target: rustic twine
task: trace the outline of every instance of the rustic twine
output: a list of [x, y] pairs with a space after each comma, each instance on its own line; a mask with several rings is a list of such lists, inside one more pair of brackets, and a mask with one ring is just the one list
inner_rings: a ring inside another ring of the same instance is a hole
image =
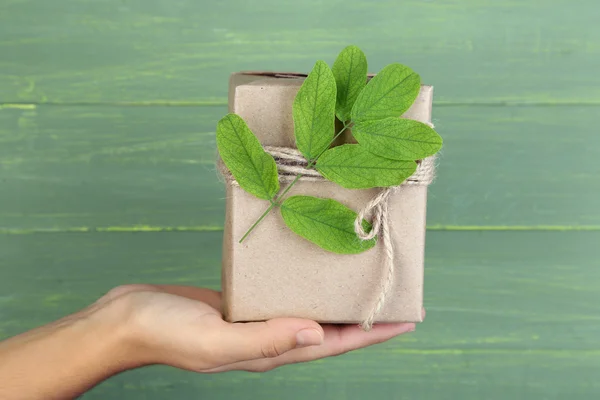
[[[429, 185], [435, 178], [436, 156], [432, 156], [418, 161], [416, 172], [407, 179], [399, 186], [384, 188], [360, 210], [354, 223], [354, 229], [359, 239], [364, 240], [370, 240], [379, 235], [385, 252], [384, 277], [381, 290], [375, 304], [360, 325], [365, 332], [371, 330], [376, 316], [384, 306], [388, 293], [393, 285], [395, 273], [395, 257], [392, 236], [392, 229], [389, 214], [388, 202], [390, 195], [400, 187], [406, 185]], [[294, 148], [271, 146], [264, 146], [265, 151], [273, 156], [277, 164], [280, 182], [289, 183], [295, 180], [296, 176], [301, 175], [299, 180], [316, 182], [327, 181], [317, 170], [307, 168], [308, 163], [301, 153]], [[238, 186], [238, 184], [227, 169], [221, 166], [221, 173], [230, 184]], [[368, 233], [363, 229], [362, 220], [372, 217], [372, 228]], [[430, 127], [434, 127], [432, 123], [427, 123]]]

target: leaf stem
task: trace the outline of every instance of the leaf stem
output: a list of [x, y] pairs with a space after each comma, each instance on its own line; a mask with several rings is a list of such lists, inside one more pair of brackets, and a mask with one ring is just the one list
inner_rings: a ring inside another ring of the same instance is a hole
[[[326, 149], [319, 153], [319, 155], [309, 162], [305, 169], [309, 169], [315, 166], [318, 160], [327, 150], [346, 129], [350, 126], [350, 122], [344, 124], [344, 127], [334, 136], [332, 141], [328, 144]], [[283, 192], [280, 196], [277, 196], [277, 205], [281, 205], [280, 199], [287, 194], [290, 190], [302, 176], [302, 174], [298, 174], [296, 177]]]
[[324, 152], [328, 150], [330, 146], [334, 143], [341, 134], [352, 125], [352, 121], [347, 121], [349, 122], [344, 123], [344, 125], [340, 130], [334, 137], [327, 147], [322, 151], [318, 154], [318, 156], [308, 163], [307, 168], [310, 168], [316, 164], [316, 162]]
[[[281, 200], [290, 190], [298, 181], [302, 176], [302, 174], [298, 174], [292, 182], [286, 188], [283, 193], [275, 198], [277, 200], [271, 200], [271, 204], [269, 207], [250, 228], [239, 241], [240, 244], [256, 227], [267, 215], [273, 208], [282, 204]], [[306, 168], [309, 169], [313, 167], [316, 163], [318, 159], [337, 139], [345, 130], [349, 128], [352, 123], [351, 121], [347, 121], [338, 133], [334, 137], [327, 147], [322, 151], [314, 159], [309, 161]]]
[[[334, 137], [325, 150], [321, 151], [316, 158], [315, 158], [308, 163], [306, 168], [309, 169], [313, 167], [316, 163], [318, 159], [336, 140], [351, 124], [351, 122], [346, 122], [343, 127]], [[289, 191], [297, 182], [301, 178], [302, 174], [298, 174], [295, 178], [290, 184], [284, 191], [281, 195], [277, 196], [277, 202], [276, 200], [277, 205], [281, 205], [282, 202], [279, 199], [283, 198]]]
[[243, 243], [242, 242], [258, 225], [268, 214], [274, 207], [278, 205], [278, 203], [274, 201], [272, 201], [270, 206], [269, 207], [249, 229], [240, 240], [239, 243]]
[[286, 195], [289, 191], [296, 183], [300, 178], [303, 175], [299, 174], [298, 174], [292, 182], [286, 188], [283, 193], [279, 196], [277, 198], [276, 204], [281, 206], [281, 202], [278, 200], [281, 198]]

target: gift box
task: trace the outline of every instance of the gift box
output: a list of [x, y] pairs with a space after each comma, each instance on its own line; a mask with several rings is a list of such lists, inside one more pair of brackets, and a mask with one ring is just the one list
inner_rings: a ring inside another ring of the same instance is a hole
[[[360, 323], [370, 316], [376, 322], [422, 322], [424, 255], [426, 219], [427, 187], [431, 180], [433, 158], [419, 161], [417, 172], [400, 186], [393, 189], [386, 198], [386, 216], [390, 230], [387, 244], [382, 239], [372, 248], [362, 253], [350, 255], [328, 252], [287, 229], [280, 212], [270, 212], [243, 242], [238, 242], [248, 229], [265, 211], [265, 201], [248, 194], [238, 186], [226, 183], [226, 201], [222, 264], [223, 315], [226, 320], [232, 322], [260, 321], [280, 317], [295, 317], [312, 319], [322, 323]], [[306, 75], [289, 73], [241, 72], [232, 75], [229, 84], [229, 111], [242, 117], [263, 146], [295, 147], [292, 103]], [[289, 194], [331, 198], [358, 212], [381, 193], [382, 189], [346, 189], [328, 181], [299, 180]], [[419, 95], [411, 107], [402, 117], [430, 124], [431, 118], [433, 87], [422, 85]], [[393, 268], [386, 268], [390, 256], [389, 246], [393, 246]], [[349, 134], [340, 137], [340, 142], [351, 141]]]

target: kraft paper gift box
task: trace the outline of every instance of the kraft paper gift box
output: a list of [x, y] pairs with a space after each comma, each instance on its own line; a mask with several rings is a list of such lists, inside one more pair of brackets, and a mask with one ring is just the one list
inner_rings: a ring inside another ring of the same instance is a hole
[[[222, 261], [223, 312], [225, 319], [231, 322], [261, 321], [278, 317], [295, 317], [312, 319], [322, 323], [359, 323], [367, 317], [377, 302], [386, 276], [384, 265], [385, 253], [380, 239], [374, 248], [360, 254], [344, 255], [328, 252], [292, 232], [285, 224], [278, 209], [274, 209], [241, 244], [239, 240], [268, 207], [266, 201], [253, 197], [238, 186], [226, 183], [226, 209]], [[427, 185], [411, 185], [403, 184], [390, 195], [388, 202], [392, 241], [394, 248], [394, 269], [393, 284], [386, 297], [384, 305], [373, 322], [422, 322], [422, 317]], [[229, 111], [242, 117], [263, 146], [295, 147], [292, 113], [292, 105], [296, 94], [305, 76], [300, 74], [247, 72], [232, 74], [229, 84]], [[334, 199], [358, 212], [382, 189], [355, 190], [345, 189], [329, 181], [299, 181], [288, 195], [307, 195]], [[430, 123], [431, 117], [433, 87], [422, 86], [418, 99], [402, 117]]]

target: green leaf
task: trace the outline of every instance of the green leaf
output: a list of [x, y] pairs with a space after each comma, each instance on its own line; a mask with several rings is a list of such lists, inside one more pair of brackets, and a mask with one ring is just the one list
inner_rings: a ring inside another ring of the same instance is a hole
[[[363, 252], [373, 247], [376, 243], [376, 238], [365, 241], [360, 240], [354, 230], [354, 222], [358, 214], [335, 200], [304, 196], [292, 196], [284, 201], [281, 207], [281, 214], [288, 227], [298, 235], [314, 243], [325, 250], [341, 254], [355, 254]], [[364, 220], [363, 225], [366, 231], [372, 228], [369, 223]]]
[[381, 119], [389, 117], [399, 117], [403, 114], [412, 106], [420, 91], [421, 82], [420, 76], [411, 69], [403, 65], [395, 63], [385, 67], [373, 78], [369, 82], [359, 95], [355, 102], [351, 112], [351, 118], [353, 122]]
[[279, 183], [276, 163], [272, 156], [266, 153], [258, 140], [241, 117], [235, 114], [228, 114], [218, 122], [216, 136], [218, 150], [221, 158], [240, 186], [246, 191], [261, 199], [272, 200], [279, 190]]
[[432, 155], [439, 151], [442, 147], [443, 142], [441, 137], [437, 132], [427, 125], [415, 120], [391, 117], [382, 120], [359, 122], [353, 128], [353, 135], [360, 144], [368, 151], [379, 156], [396, 160], [418, 160]]
[[368, 66], [365, 54], [356, 46], [348, 46], [341, 51], [333, 65], [332, 70], [335, 78], [337, 90], [336, 115], [340, 121], [345, 122], [349, 120], [351, 111], [354, 103], [362, 89], [364, 88], [367, 82], [367, 74]]
[[310, 161], [318, 157], [322, 152], [328, 148], [334, 137], [335, 121], [336, 87], [335, 79], [329, 66], [324, 61], [317, 61], [313, 69], [303, 83], [296, 96], [293, 105], [293, 115], [296, 144], [299, 151]]
[[351, 189], [357, 189], [394, 186], [399, 185], [415, 172], [417, 166], [414, 161], [400, 161], [379, 157], [368, 151], [362, 145], [348, 144], [329, 149], [320, 157], [315, 168], [327, 179], [343, 187]]

